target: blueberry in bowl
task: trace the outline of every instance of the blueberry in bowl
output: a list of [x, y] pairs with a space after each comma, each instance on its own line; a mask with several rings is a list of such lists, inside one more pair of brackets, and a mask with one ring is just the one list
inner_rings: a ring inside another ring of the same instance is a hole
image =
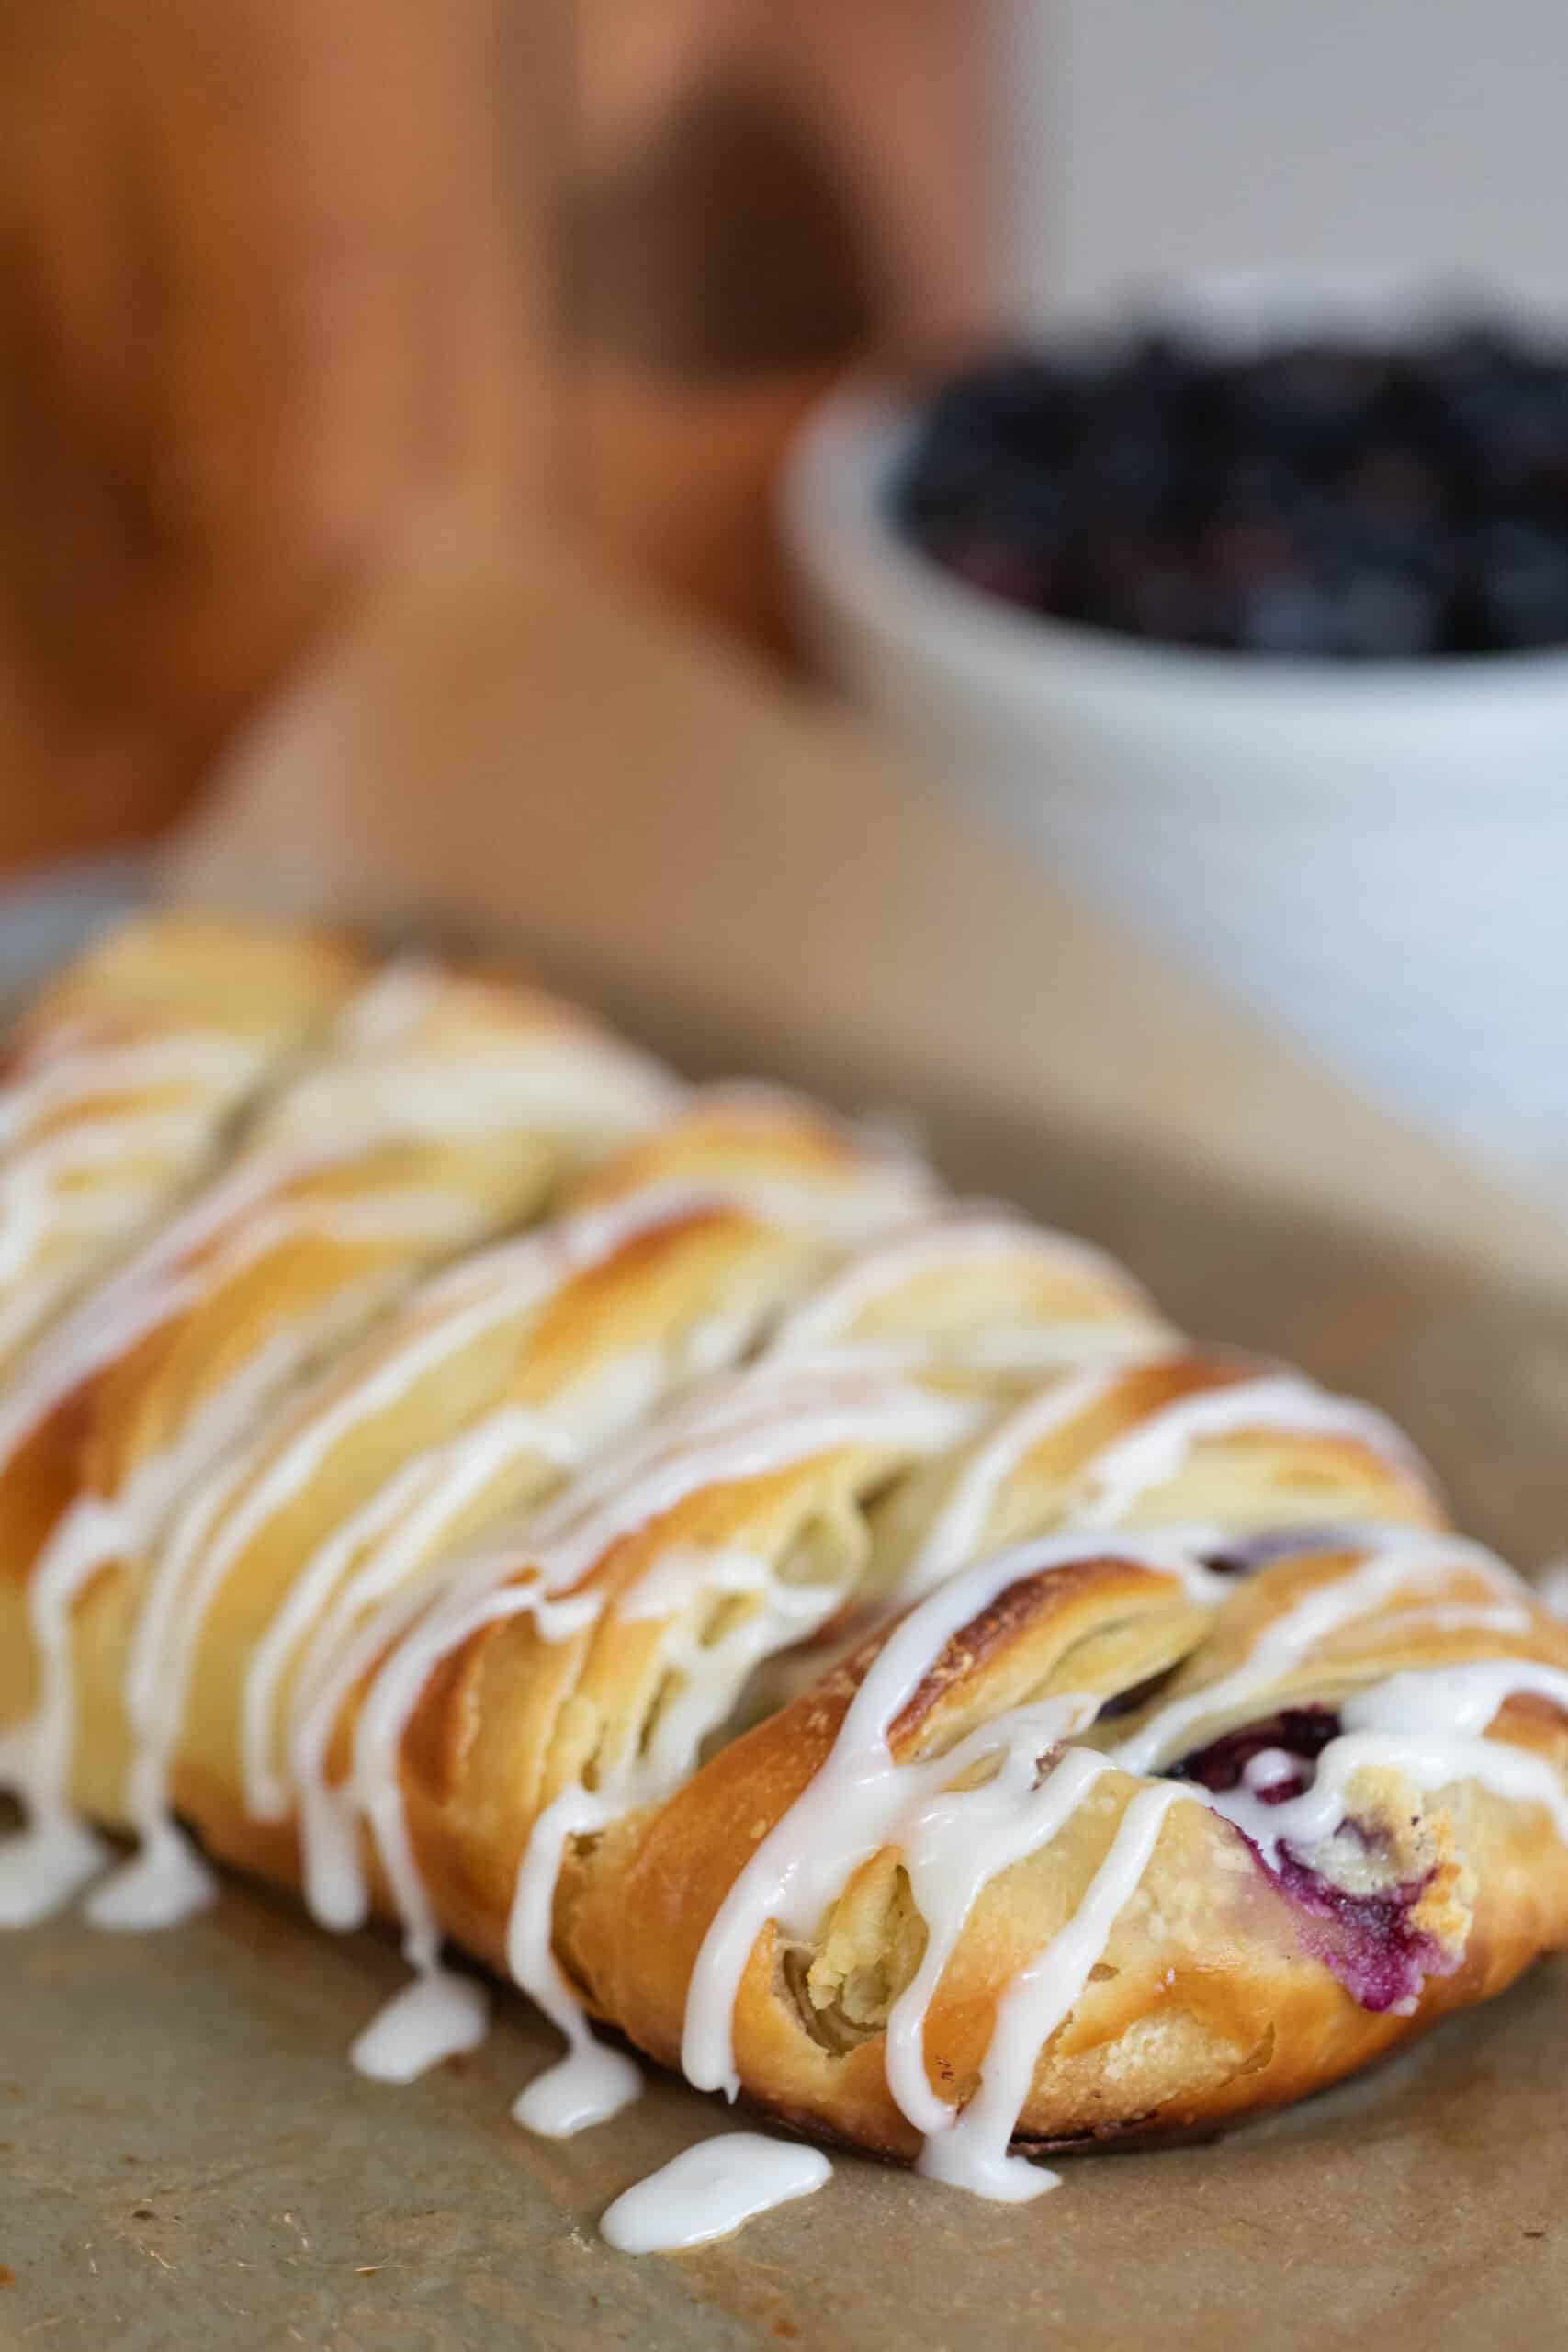
[[1448, 323], [1383, 345], [1328, 330], [1237, 350], [1160, 327], [985, 358], [940, 388], [924, 407], [888, 492], [894, 524], [910, 544], [958, 579], [1024, 610], [1135, 639], [1253, 654], [1359, 662], [1514, 652], [1568, 645], [1568, 338], [1477, 319]]
[[939, 383], [848, 382], [823, 401], [795, 444], [782, 483], [781, 519], [808, 639], [828, 675], [908, 750], [912, 768], [1033, 852], [1059, 883], [1217, 982], [1279, 1033], [1399, 1110], [1495, 1157], [1568, 1166], [1568, 321], [1496, 291], [1457, 311], [1442, 288], [1288, 272], [1223, 273], [1168, 291], [1158, 325], [1058, 327], [1034, 349], [997, 355]]

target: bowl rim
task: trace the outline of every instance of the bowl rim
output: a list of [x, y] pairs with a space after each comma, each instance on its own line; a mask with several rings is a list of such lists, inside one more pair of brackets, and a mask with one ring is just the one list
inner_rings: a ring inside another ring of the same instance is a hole
[[924, 661], [936, 654], [949, 671], [980, 662], [1025, 691], [1044, 688], [1066, 671], [1129, 691], [1235, 697], [1237, 707], [1262, 695], [1276, 707], [1283, 688], [1304, 715], [1409, 714], [1417, 703], [1433, 712], [1517, 717], [1528, 701], [1568, 707], [1568, 646], [1483, 654], [1411, 656], [1368, 662], [1187, 646], [1135, 638], [1014, 606], [945, 569], [899, 533], [888, 511], [886, 496], [894, 469], [907, 451], [933, 386], [914, 390], [867, 376], [848, 379], [814, 405], [789, 447], [775, 501], [785, 551], [807, 584]]

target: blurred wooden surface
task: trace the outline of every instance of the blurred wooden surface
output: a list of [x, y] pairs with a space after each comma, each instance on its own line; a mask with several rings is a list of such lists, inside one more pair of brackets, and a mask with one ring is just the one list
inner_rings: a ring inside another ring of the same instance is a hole
[[962, 0], [806, 0], [780, 13], [766, 0], [6, 0], [0, 10], [0, 866], [159, 827], [414, 510], [482, 496], [498, 514], [571, 513], [603, 547], [667, 592], [777, 647], [784, 635], [767, 513], [776, 458], [802, 406], [846, 355], [918, 316], [945, 325], [973, 302], [973, 187], [958, 166], [975, 48]]
[[509, 0], [9, 0], [0, 14], [0, 857], [158, 820], [237, 719], [283, 671], [410, 502], [457, 482], [546, 501], [553, 492], [542, 201], [516, 192], [545, 109], [542, 42], [522, 42]]

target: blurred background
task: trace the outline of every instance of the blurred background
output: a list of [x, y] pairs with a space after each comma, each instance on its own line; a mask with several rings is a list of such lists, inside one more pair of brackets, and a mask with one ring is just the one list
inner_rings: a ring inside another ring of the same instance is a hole
[[[1560, 122], [1568, 14], [1550, 0], [10, 0], [0, 15], [0, 868], [13, 877], [156, 834], [191, 806], [288, 683], [341, 626], [413, 514], [459, 510], [561, 534], [774, 663], [823, 669], [1082, 890], [1209, 972], [1367, 1087], [1557, 1183], [1568, 1144], [1568, 654], [1496, 655], [1483, 680], [1320, 682], [1194, 671], [1080, 669], [1074, 643], [897, 565], [875, 499], [913, 388], [1060, 317], [1168, 299], [1197, 272], [1430, 279], [1477, 303], [1568, 317], [1568, 209]], [[1568, 401], [1547, 455], [1568, 481]], [[1287, 928], [1319, 952], [1280, 955]]]

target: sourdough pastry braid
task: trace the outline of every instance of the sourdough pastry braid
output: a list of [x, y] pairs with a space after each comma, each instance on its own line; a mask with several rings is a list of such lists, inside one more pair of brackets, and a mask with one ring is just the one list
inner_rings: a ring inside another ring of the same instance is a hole
[[87, 1897], [102, 1926], [169, 1921], [210, 1891], [179, 1818], [216, 1854], [300, 1888], [323, 1925], [396, 1922], [413, 1973], [355, 2050], [366, 2072], [402, 2080], [483, 2033], [485, 1992], [445, 1956], [448, 1940], [512, 1977], [562, 2030], [569, 2056], [523, 2093], [519, 2120], [558, 2134], [611, 2115], [637, 2091], [637, 2069], [590, 2021], [793, 2124], [1007, 2199], [1050, 2185], [1021, 2150], [1220, 2124], [1329, 2083], [1568, 1940], [1568, 1636], [1500, 1562], [1450, 1532], [1424, 1465], [1386, 1420], [1277, 1366], [1184, 1343], [1110, 1261], [998, 1209], [944, 1204], [924, 1170], [791, 1098], [751, 1088], [689, 1094], [555, 1005], [462, 974], [392, 968], [356, 995], [307, 1069], [255, 1119], [227, 1169], [19, 1363], [0, 1403], [0, 1713], [28, 1826], [0, 1856], [0, 1905], [17, 1920], [64, 1898], [107, 1859], [83, 1815], [137, 1833], [139, 1854]]

